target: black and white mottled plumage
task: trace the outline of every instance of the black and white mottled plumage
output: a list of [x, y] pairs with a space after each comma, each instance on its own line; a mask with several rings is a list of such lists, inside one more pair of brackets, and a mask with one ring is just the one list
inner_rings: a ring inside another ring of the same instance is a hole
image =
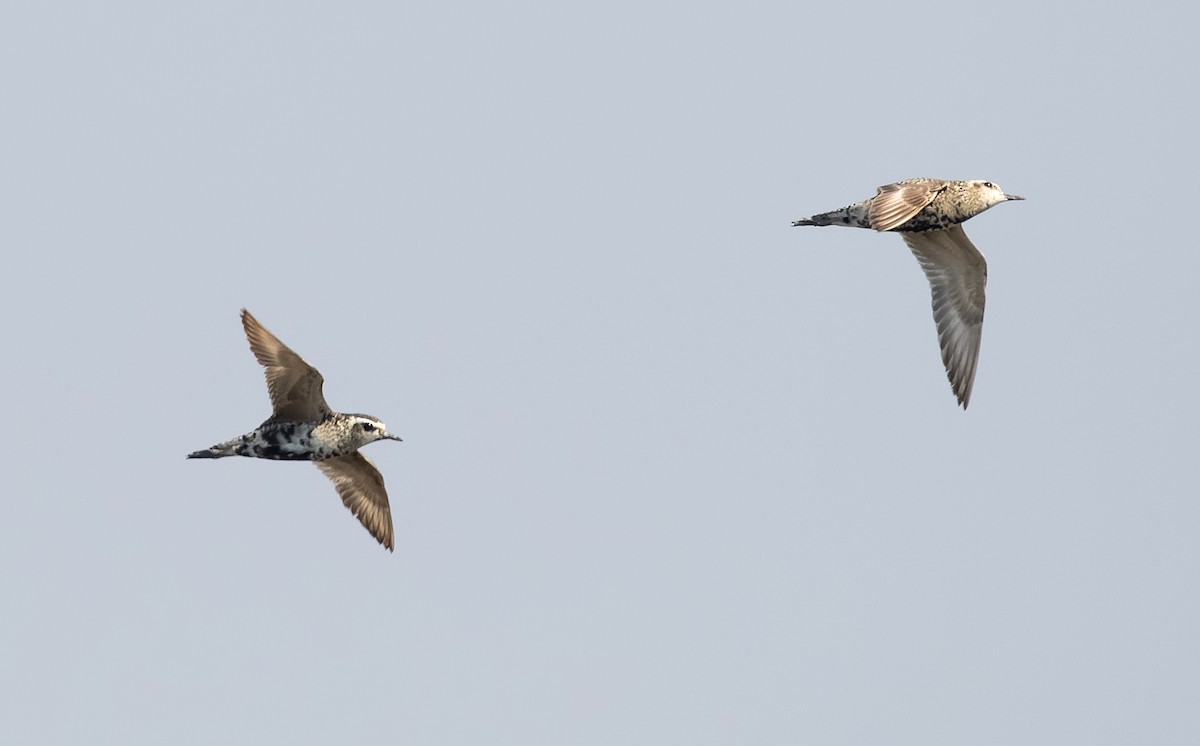
[[792, 226], [818, 226], [837, 225], [899, 232], [921, 265], [931, 286], [933, 311], [944, 365], [954, 393], [964, 409], [968, 406], [976, 373], [984, 310], [987, 269], [985, 258], [966, 236], [961, 223], [999, 203], [1025, 198], [1006, 194], [991, 181], [950, 181], [919, 177], [879, 187], [874, 197], [839, 209], [792, 222]]
[[390, 551], [394, 550], [394, 533], [388, 498], [382, 476], [374, 464], [357, 451], [363, 446], [380, 439], [401, 440], [388, 432], [383, 422], [369, 415], [334, 413], [324, 400], [322, 375], [259, 323], [249, 312], [242, 309], [242, 321], [252, 352], [264, 368], [273, 410], [272, 416], [251, 432], [192, 454], [187, 458], [220, 458], [234, 455], [275, 460], [312, 460], [333, 483], [344, 504], [378, 541]]

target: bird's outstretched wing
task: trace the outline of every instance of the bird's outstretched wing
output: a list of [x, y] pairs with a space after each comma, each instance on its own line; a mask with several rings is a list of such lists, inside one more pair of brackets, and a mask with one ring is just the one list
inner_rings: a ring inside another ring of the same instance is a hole
[[868, 216], [871, 227], [878, 231], [888, 231], [906, 223], [931, 202], [934, 198], [949, 182], [939, 179], [922, 178], [908, 180], [879, 187], [869, 207]]
[[334, 484], [344, 504], [371, 534], [389, 551], [394, 551], [394, 533], [389, 503], [382, 475], [370, 460], [357, 451], [347, 455], [314, 462]]
[[969, 402], [977, 366], [984, 312], [987, 271], [985, 258], [967, 237], [961, 225], [955, 225], [947, 229], [918, 232], [900, 232], [903, 238], [920, 263], [930, 283], [932, 294], [932, 307], [943, 361], [953, 390], [964, 410]]
[[243, 309], [241, 313], [244, 329], [252, 351], [259, 363], [265, 367], [265, 374], [273, 409], [272, 421], [316, 422], [331, 412], [323, 396], [323, 378], [320, 373], [284, 344], [261, 324], [249, 311]]

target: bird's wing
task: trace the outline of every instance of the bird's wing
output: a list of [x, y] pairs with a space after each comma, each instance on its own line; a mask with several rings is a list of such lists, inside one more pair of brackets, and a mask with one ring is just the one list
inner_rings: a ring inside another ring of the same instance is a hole
[[932, 294], [932, 306], [943, 361], [953, 390], [964, 410], [968, 405], [976, 372], [984, 313], [987, 272], [986, 260], [967, 237], [960, 224], [946, 229], [920, 232], [901, 232], [903, 238], [920, 263], [930, 283]]
[[314, 462], [333, 483], [344, 504], [371, 534], [389, 551], [394, 551], [394, 533], [389, 503], [382, 475], [370, 460], [357, 451], [347, 455]]
[[321, 419], [331, 411], [323, 398], [323, 378], [320, 373], [289, 348], [257, 321], [249, 311], [242, 309], [242, 321], [251, 349], [259, 363], [266, 368], [265, 374], [273, 409], [272, 420], [312, 422]]
[[868, 216], [871, 227], [878, 231], [888, 231], [904, 224], [929, 204], [948, 182], [943, 180], [926, 178], [904, 181], [879, 187], [869, 207]]

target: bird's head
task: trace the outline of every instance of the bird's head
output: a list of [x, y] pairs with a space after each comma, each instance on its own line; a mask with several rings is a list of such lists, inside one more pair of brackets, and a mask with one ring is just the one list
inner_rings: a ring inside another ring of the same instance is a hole
[[998, 185], [990, 181], [979, 180], [972, 182], [976, 189], [978, 195], [984, 205], [983, 210], [1002, 202], [1009, 201], [1024, 200], [1024, 197], [1006, 194]]
[[1023, 197], [1006, 194], [995, 182], [980, 180], [954, 182], [952, 188], [958, 193], [950, 209], [957, 211], [959, 220], [966, 220], [983, 212], [995, 205], [1006, 201], [1023, 200]]
[[401, 441], [401, 438], [388, 432], [385, 424], [380, 420], [372, 416], [359, 414], [348, 415], [352, 437], [358, 447], [383, 439]]

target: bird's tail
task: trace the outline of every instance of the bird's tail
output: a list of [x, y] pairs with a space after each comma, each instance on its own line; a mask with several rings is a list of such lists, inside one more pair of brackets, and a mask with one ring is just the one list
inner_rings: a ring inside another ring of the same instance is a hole
[[238, 447], [242, 441], [241, 437], [221, 443], [202, 450], [196, 451], [188, 455], [187, 458], [220, 458], [230, 456], [240, 455], [238, 451]]
[[870, 228], [870, 223], [868, 215], [870, 200], [866, 200], [846, 207], [797, 220], [792, 222], [792, 226], [822, 226], [835, 225], [865, 228]]

